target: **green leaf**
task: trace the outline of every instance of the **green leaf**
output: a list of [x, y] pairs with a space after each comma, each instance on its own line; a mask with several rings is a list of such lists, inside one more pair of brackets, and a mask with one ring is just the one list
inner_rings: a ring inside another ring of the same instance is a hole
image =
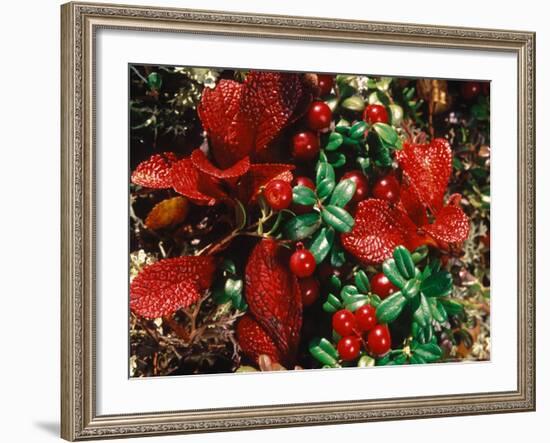
[[390, 108], [391, 122], [392, 126], [399, 127], [401, 124], [403, 120], [404, 114], [403, 108], [400, 106], [396, 104], [390, 104], [389, 107]]
[[337, 231], [343, 233], [348, 232], [352, 229], [354, 224], [354, 220], [352, 216], [345, 210], [337, 206], [332, 205], [328, 205], [322, 208], [321, 215], [322, 219], [330, 226], [334, 228]]
[[343, 266], [346, 262], [346, 257], [345, 252], [338, 241], [335, 240], [331, 253], [330, 261], [331, 265], [335, 267], [339, 267]]
[[[330, 277], [329, 281], [329, 285], [330, 283], [331, 290], [338, 291], [340, 291], [342, 284], [341, 280], [337, 275], [334, 274]], [[335, 243], [334, 246], [335, 248], [337, 245], [337, 243]]]
[[401, 353], [388, 364], [393, 365], [402, 365], [407, 363], [408, 359], [407, 355], [403, 353]]
[[430, 297], [441, 297], [448, 296], [452, 292], [452, 288], [453, 284], [452, 277], [450, 273], [446, 271], [437, 271], [426, 278], [422, 283], [420, 289], [425, 296]]
[[364, 174], [367, 174], [369, 171], [371, 167], [371, 162], [369, 158], [361, 157], [357, 157], [356, 160], [357, 163], [361, 169]]
[[327, 177], [318, 184], [316, 188], [316, 192], [319, 198], [322, 200], [328, 197], [332, 192], [335, 187], [335, 180], [329, 177]]
[[315, 193], [312, 189], [302, 185], [298, 185], [293, 188], [293, 202], [300, 205], [309, 206], [313, 205], [317, 200]]
[[358, 298], [358, 299], [352, 302], [348, 303], [345, 304], [345, 308], [350, 311], [354, 312], [359, 308], [369, 303], [369, 300], [367, 296], [363, 295], [362, 294], [362, 298]]
[[419, 279], [413, 278], [415, 279], [408, 280], [405, 284], [401, 290], [401, 291], [405, 297], [409, 300], [413, 299], [419, 292], [421, 283]]
[[323, 365], [331, 367], [339, 367], [338, 361], [332, 355], [328, 353], [317, 344], [312, 343], [309, 348], [310, 354]]
[[347, 110], [355, 112], [362, 112], [366, 106], [362, 97], [358, 95], [352, 95], [342, 101], [341, 106], [342, 107]]
[[358, 361], [357, 363], [357, 367], [371, 367], [375, 366], [376, 360], [373, 358], [367, 355], [363, 355]]
[[337, 132], [345, 136], [349, 136], [351, 127], [350, 129], [349, 123], [348, 121], [344, 119], [340, 119], [336, 125], [335, 130]]
[[321, 228], [313, 238], [311, 243], [308, 248], [315, 258], [317, 264], [321, 263], [329, 253], [332, 247], [334, 241], [335, 231], [331, 228]]
[[147, 84], [150, 90], [156, 91], [160, 90], [160, 89], [162, 85], [162, 79], [160, 75], [156, 72], [152, 72], [148, 75], [147, 80]]
[[328, 313], [333, 313], [337, 312], [340, 308], [341, 307], [336, 307], [333, 305], [327, 302], [324, 302], [322, 306], [323, 310]]
[[417, 264], [423, 260], [428, 255], [429, 249], [426, 245], [423, 245], [415, 250], [412, 255], [413, 261], [416, 265]]
[[329, 152], [327, 155], [329, 163], [335, 168], [337, 168], [341, 167], [346, 164], [347, 158], [346, 160], [346, 156], [343, 153], [339, 152]]
[[434, 362], [438, 360], [442, 357], [443, 353], [440, 347], [433, 343], [427, 343], [419, 346], [413, 351], [413, 356], [421, 357], [426, 362]]
[[215, 302], [220, 305], [229, 302], [231, 299], [229, 295], [225, 293], [223, 282], [219, 282], [213, 287], [212, 291], [212, 295]]
[[352, 126], [350, 130], [349, 136], [353, 139], [359, 140], [363, 137], [368, 126], [366, 122], [362, 121], [359, 121]]
[[427, 300], [429, 305], [432, 317], [438, 322], [440, 323], [444, 323], [447, 319], [447, 314], [444, 307], [442, 305], [437, 298], [428, 298]]
[[390, 85], [393, 79], [390, 77], [381, 77], [379, 81], [376, 82], [376, 86], [378, 90], [385, 92], [388, 91]]
[[428, 362], [421, 357], [422, 356], [415, 353], [411, 356], [410, 361], [411, 364], [424, 364]]
[[333, 151], [339, 148], [342, 144], [343, 140], [343, 135], [338, 132], [333, 132], [329, 135], [328, 140], [325, 149], [328, 151]]
[[334, 205], [340, 207], [344, 207], [352, 198], [356, 190], [356, 184], [354, 180], [350, 179], [344, 179], [346, 180], [341, 180], [335, 188], [330, 199], [329, 204]]
[[371, 131], [370, 130], [368, 138], [368, 142], [369, 150], [374, 161], [377, 166], [384, 167], [388, 167], [392, 165], [392, 159], [388, 145], [384, 144], [378, 136]]
[[393, 147], [395, 148], [398, 143], [399, 137], [395, 129], [391, 126], [385, 123], [376, 123], [372, 126], [374, 130], [379, 137], [382, 142], [389, 147]]
[[290, 240], [299, 240], [304, 239], [312, 235], [319, 227], [321, 223], [321, 219], [318, 212], [314, 212], [305, 214], [294, 217], [284, 224], [283, 229], [283, 235]]
[[407, 279], [412, 279], [415, 275], [415, 265], [411, 254], [405, 247], [400, 245], [395, 248], [393, 254], [394, 259], [398, 269], [402, 276]]
[[225, 293], [228, 297], [232, 298], [236, 295], [238, 295], [242, 293], [243, 285], [243, 281], [239, 279], [237, 280], [229, 278], [228, 278], [225, 283], [224, 288]]
[[333, 358], [338, 359], [339, 357], [338, 353], [335, 347], [326, 339], [325, 338], [321, 338], [318, 343], [318, 346], [323, 350], [333, 357]]
[[334, 168], [326, 160], [326, 155], [325, 157], [325, 161], [319, 161], [316, 170], [316, 184], [318, 187], [320, 183], [327, 178], [335, 182], [335, 175]]
[[413, 318], [418, 324], [422, 328], [424, 328], [430, 324], [431, 320], [431, 312], [426, 297], [421, 293], [419, 297], [419, 302], [418, 307], [413, 314]]
[[376, 310], [376, 317], [380, 323], [391, 323], [399, 316], [406, 304], [407, 300], [400, 291], [394, 293], [387, 298], [382, 301]]
[[382, 300], [377, 294], [372, 293], [372, 294], [369, 295], [369, 299], [370, 299], [369, 303], [376, 308], [381, 304]]
[[355, 284], [359, 291], [366, 293], [370, 292], [370, 283], [368, 278], [365, 272], [361, 269], [360, 269], [355, 272], [354, 277]]
[[229, 259], [224, 259], [221, 265], [221, 269], [225, 272], [232, 274], [236, 274], [236, 267], [235, 262]]
[[341, 292], [341, 296], [345, 301], [345, 297], [347, 297], [351, 295], [354, 295], [359, 293], [358, 289], [355, 286], [351, 285], [346, 285], [342, 288]]
[[383, 273], [387, 276], [390, 281], [400, 289], [404, 287], [407, 281], [401, 274], [398, 269], [394, 259], [387, 259], [382, 266]]
[[448, 298], [441, 298], [439, 300], [443, 307], [449, 315], [457, 315], [461, 314], [464, 310], [464, 306], [459, 302], [455, 300]]

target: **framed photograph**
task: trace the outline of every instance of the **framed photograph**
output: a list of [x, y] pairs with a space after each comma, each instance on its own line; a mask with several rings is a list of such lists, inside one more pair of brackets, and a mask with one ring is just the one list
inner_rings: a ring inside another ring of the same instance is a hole
[[69, 440], [357, 422], [535, 410], [535, 34], [525, 32], [81, 3], [62, 5], [62, 437]]

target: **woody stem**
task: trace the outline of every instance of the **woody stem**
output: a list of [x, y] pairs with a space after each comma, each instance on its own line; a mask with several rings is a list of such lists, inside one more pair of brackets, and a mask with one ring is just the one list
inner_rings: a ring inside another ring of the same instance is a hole
[[267, 216], [262, 218], [255, 223], [249, 226], [249, 231], [232, 230], [228, 235], [217, 242], [209, 245], [204, 248], [196, 253], [197, 256], [208, 254], [208, 255], [212, 255], [224, 248], [224, 247], [235, 238], [241, 235], [250, 236], [264, 237], [266, 236], [257, 233], [257, 227], [266, 222], [273, 217], [276, 213], [272, 213]]

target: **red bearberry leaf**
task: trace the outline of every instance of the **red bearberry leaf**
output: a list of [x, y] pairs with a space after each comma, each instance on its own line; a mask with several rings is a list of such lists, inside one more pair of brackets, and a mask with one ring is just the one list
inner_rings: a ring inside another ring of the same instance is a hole
[[131, 175], [131, 181], [135, 184], [149, 188], [162, 189], [169, 188], [172, 186], [171, 179], [171, 169], [173, 164], [178, 160], [176, 155], [172, 152], [166, 152], [161, 154], [156, 154], [147, 160], [140, 163]]
[[222, 167], [228, 167], [249, 154], [253, 149], [253, 128], [242, 119], [238, 117], [241, 106], [241, 100], [245, 89], [244, 85], [235, 81], [223, 79], [219, 82], [214, 89], [205, 88], [197, 111], [204, 128], [208, 134], [213, 156], [218, 165]]
[[198, 300], [203, 292], [210, 287], [215, 269], [215, 258], [210, 256], [186, 256], [184, 257], [170, 258], [159, 261], [144, 268], [133, 280], [130, 286], [130, 309], [136, 314], [143, 317], [152, 319], [172, 314], [181, 308], [186, 308]]
[[433, 212], [434, 214], [442, 208], [444, 195], [446, 191], [452, 168], [452, 153], [449, 143], [444, 139], [439, 138], [433, 140], [428, 144], [416, 144], [405, 142], [402, 150], [396, 153], [397, 159], [402, 170], [405, 178], [414, 190], [421, 202]]
[[254, 199], [262, 187], [267, 185], [271, 181], [276, 179], [285, 181], [290, 183], [293, 179], [293, 175], [291, 171], [295, 169], [294, 165], [284, 164], [262, 163], [264, 164], [251, 164], [248, 173], [243, 177], [239, 183], [239, 197], [244, 203]]
[[460, 207], [448, 205], [442, 208], [437, 214], [434, 223], [422, 226], [423, 230], [441, 245], [444, 246], [450, 243], [458, 243], [462, 242], [468, 238], [470, 224], [467, 216]]
[[242, 117], [254, 127], [254, 147], [257, 152], [264, 149], [290, 121], [297, 117], [294, 114], [304, 96], [309, 94], [305, 88], [302, 75], [289, 73], [275, 72], [258, 72], [252, 71], [247, 76], [244, 84], [246, 88], [242, 98], [241, 111]]
[[249, 315], [245, 315], [238, 322], [236, 330], [237, 340], [241, 349], [248, 358], [257, 364], [260, 355], [268, 355], [274, 363], [281, 361], [281, 354], [274, 342], [266, 332], [254, 318]]
[[175, 191], [188, 198], [197, 204], [204, 205], [212, 205], [216, 204], [217, 200], [225, 197], [226, 195], [220, 187], [216, 180], [200, 172], [193, 164], [191, 158], [187, 158], [179, 161], [172, 166], [172, 184]]
[[311, 93], [308, 85], [301, 74], [250, 71], [243, 84], [230, 80], [221, 80], [214, 89], [205, 89], [198, 108], [199, 117], [210, 139], [213, 158], [220, 167], [225, 168], [229, 167], [246, 156], [263, 149], [277, 136], [284, 127], [303, 113], [305, 109], [305, 103], [311, 102]]
[[349, 233], [342, 234], [341, 238], [343, 247], [354, 256], [366, 264], [375, 264], [380, 263], [391, 256], [395, 247], [399, 245], [409, 246], [420, 242], [416, 233], [417, 229], [406, 213], [386, 201], [375, 199], [369, 199], [360, 202], [357, 208], [354, 227]]
[[201, 172], [212, 177], [219, 179], [228, 179], [240, 177], [248, 171], [250, 167], [250, 161], [248, 155], [239, 161], [232, 166], [226, 169], [220, 169], [213, 165], [202, 150], [197, 149], [192, 152], [191, 157], [194, 166]]
[[422, 203], [416, 191], [407, 181], [401, 184], [400, 193], [400, 204], [401, 206], [411, 219], [418, 227], [428, 223], [428, 220], [426, 208]]
[[275, 343], [281, 354], [281, 363], [289, 367], [294, 363], [298, 346], [302, 321], [302, 305], [300, 289], [295, 275], [290, 272], [288, 264], [289, 257], [286, 250], [278, 245], [277, 241], [270, 239], [264, 239], [256, 245], [250, 256], [247, 264], [245, 277], [246, 285], [246, 297], [250, 311], [258, 322]]

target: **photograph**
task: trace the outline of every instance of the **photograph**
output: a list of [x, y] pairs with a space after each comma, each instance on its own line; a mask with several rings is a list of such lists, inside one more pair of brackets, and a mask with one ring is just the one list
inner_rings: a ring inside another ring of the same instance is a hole
[[132, 63], [128, 65], [128, 172], [128, 216], [129, 318], [119, 318], [128, 324], [130, 378], [316, 369], [375, 368], [380, 366], [461, 363], [491, 360], [491, 244], [491, 171], [490, 82], [472, 79], [404, 78], [385, 73], [362, 73], [266, 71], [237, 68], [175, 66]]

